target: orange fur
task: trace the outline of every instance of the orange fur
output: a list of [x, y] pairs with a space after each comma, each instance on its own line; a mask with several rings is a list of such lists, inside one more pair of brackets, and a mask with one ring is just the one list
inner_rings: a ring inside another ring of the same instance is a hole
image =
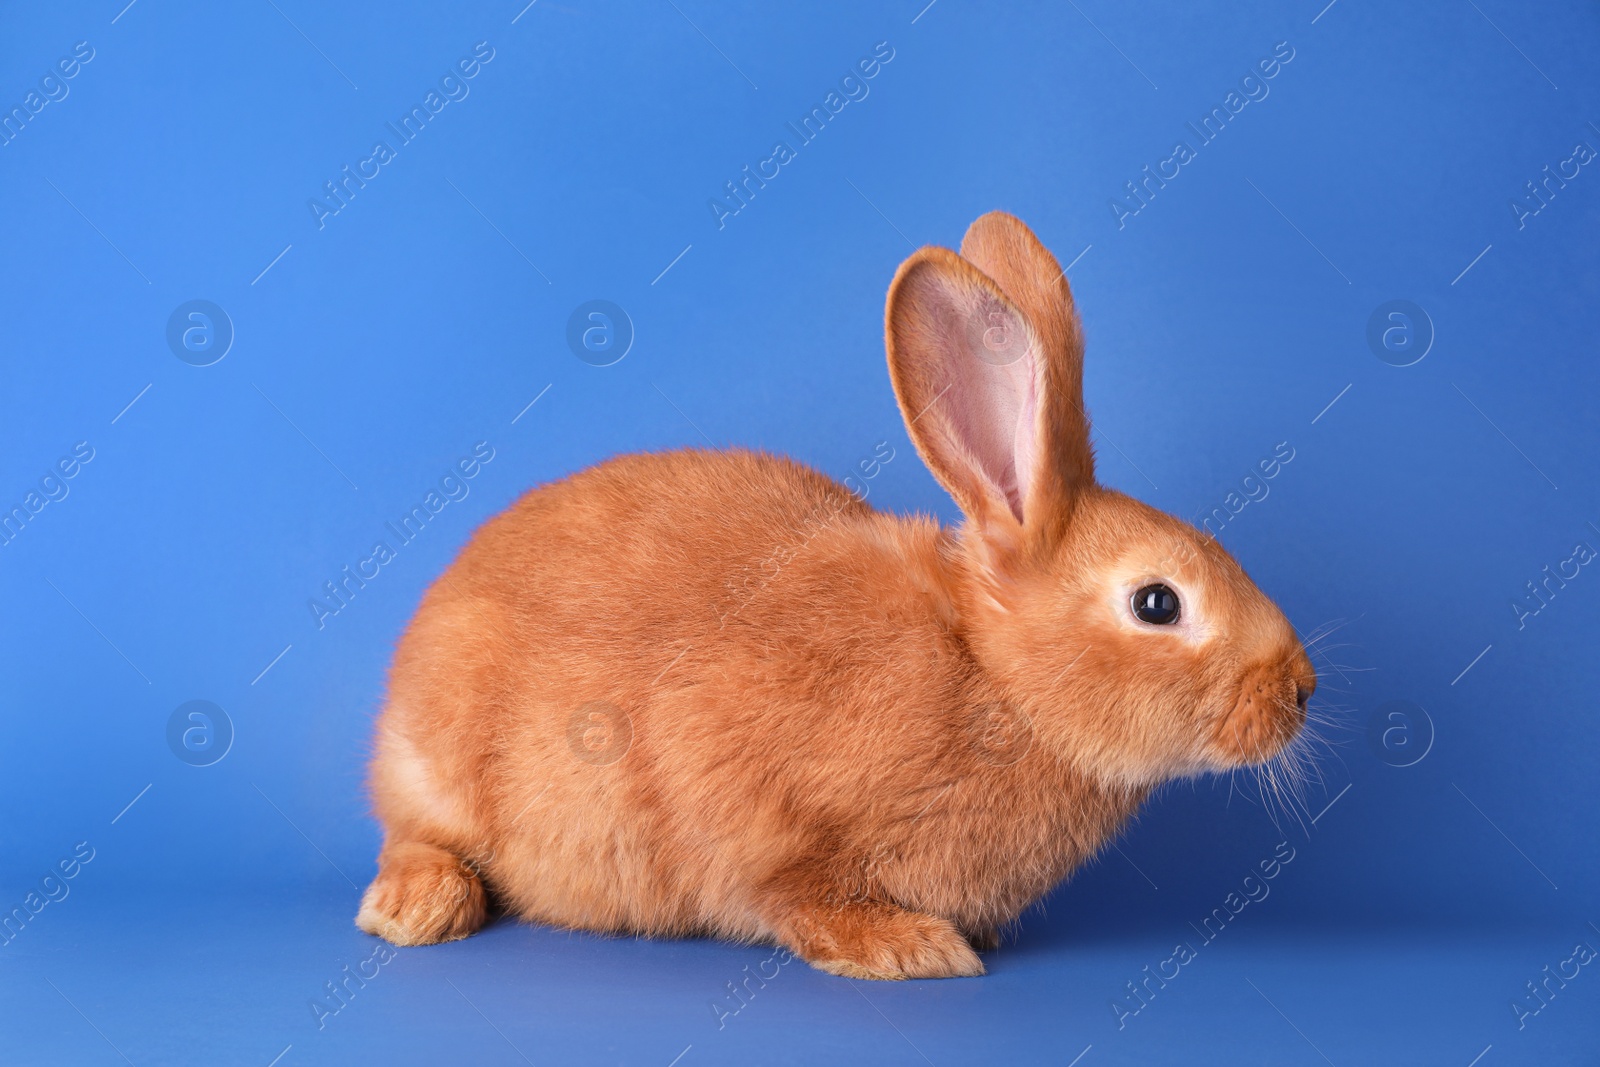
[[[779, 942], [830, 973], [879, 979], [982, 974], [975, 951], [1104, 845], [1157, 783], [1271, 758], [1299, 731], [1315, 676], [1291, 626], [1218, 545], [1191, 527], [1095, 483], [1081, 388], [1082, 335], [1060, 266], [1018, 220], [995, 212], [973, 223], [960, 254], [924, 248], [903, 265], [890, 289], [886, 330], [892, 380], [916, 447], [968, 516], [961, 528], [876, 512], [826, 476], [786, 459], [737, 450], [623, 456], [531, 492], [483, 527], [427, 596], [397, 650], [370, 780], [386, 842], [357, 923], [373, 933], [411, 944], [464, 936], [486, 919], [485, 895], [521, 918], [570, 928]], [[1181, 591], [1185, 614], [1170, 628], [1135, 622], [1128, 612], [1128, 589], [1158, 579]]]

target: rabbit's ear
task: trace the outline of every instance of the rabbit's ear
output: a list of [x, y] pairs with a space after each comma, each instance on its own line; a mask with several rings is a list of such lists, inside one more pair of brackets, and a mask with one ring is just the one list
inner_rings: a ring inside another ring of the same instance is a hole
[[[1069, 303], [1051, 306], [1045, 298], [1052, 292], [1065, 293], [1052, 257], [1022, 228], [1030, 243], [1021, 245], [999, 230], [997, 239], [979, 232], [980, 220], [967, 240], [1024, 294], [1018, 299], [972, 263], [942, 248], [923, 248], [903, 263], [889, 291], [886, 332], [891, 377], [910, 433], [925, 461], [969, 517], [988, 530], [1054, 530], [1066, 518], [1075, 494], [1093, 478], [1080, 395], [1081, 346]], [[1036, 252], [1049, 262], [1053, 273], [1028, 285], [1027, 257]], [[1061, 377], [1070, 379], [1070, 391], [1061, 390]]]
[[1039, 392], [1039, 468], [1029, 496], [1038, 500], [1042, 513], [1064, 517], [1070, 512], [1071, 496], [1095, 480], [1089, 421], [1083, 401], [1083, 343], [1081, 326], [1064, 270], [1023, 221], [998, 210], [980, 217], [969, 227], [961, 246], [961, 255], [989, 277], [1032, 325], [1038, 340], [1042, 385]]

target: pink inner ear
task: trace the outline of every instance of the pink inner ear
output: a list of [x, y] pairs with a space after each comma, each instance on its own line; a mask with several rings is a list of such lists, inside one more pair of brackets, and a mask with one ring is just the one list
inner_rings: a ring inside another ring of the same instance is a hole
[[1013, 510], [1020, 522], [1023, 518], [1023, 504], [1027, 493], [1031, 490], [1038, 450], [1037, 441], [1038, 396], [1037, 391], [1037, 349], [1030, 348], [1029, 353], [1022, 362], [1027, 364], [1024, 374], [1025, 381], [1021, 385], [1022, 390], [1012, 446], [1014, 459], [1013, 470], [1017, 488], [1015, 497], [1011, 499]]
[[1019, 311], [984, 290], [952, 293], [939, 347], [951, 385], [945, 398], [950, 430], [977, 473], [1007, 505], [1020, 523], [1023, 519], [1027, 493], [1031, 487], [1037, 459], [1038, 341]]

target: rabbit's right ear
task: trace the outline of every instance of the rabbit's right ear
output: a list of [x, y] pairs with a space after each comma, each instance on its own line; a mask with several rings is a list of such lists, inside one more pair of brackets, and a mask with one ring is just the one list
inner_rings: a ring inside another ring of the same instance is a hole
[[927, 246], [903, 262], [889, 290], [886, 315], [886, 341], [891, 378], [911, 437], [929, 468], [981, 531], [1017, 545], [1025, 532], [1048, 537], [1064, 525], [1076, 494], [1094, 478], [1078, 379], [1063, 381], [1068, 370], [1081, 374], [1081, 350], [1054, 352], [1063, 342], [1054, 322], [1037, 323], [984, 272], [950, 250]]

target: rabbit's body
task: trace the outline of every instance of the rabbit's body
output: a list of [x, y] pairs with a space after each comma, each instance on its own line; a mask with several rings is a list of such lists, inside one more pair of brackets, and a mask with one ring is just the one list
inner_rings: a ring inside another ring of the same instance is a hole
[[826, 476], [788, 460], [746, 452], [684, 451], [618, 458], [531, 493], [484, 526], [426, 597], [397, 651], [373, 759], [372, 792], [386, 834], [378, 876], [363, 898], [358, 924], [402, 945], [465, 937], [484, 922], [491, 898], [523, 918], [578, 929], [780, 942], [824, 971], [877, 979], [982, 974], [979, 947], [1102, 846], [1159, 781], [1271, 759], [1299, 730], [1315, 676], [1289, 624], [1217, 544], [1187, 525], [1095, 483], [1081, 390], [1081, 339], [1067, 286], [1055, 261], [1016, 219], [992, 213], [970, 229], [961, 254], [926, 248], [905, 262], [891, 287], [887, 328], [891, 373], [912, 440], [968, 517], [960, 529], [877, 512]]
[[[429, 593], [396, 655], [374, 783], [379, 815], [393, 834], [438, 846], [468, 861], [504, 905], [527, 919], [596, 930], [769, 940], [783, 932], [787, 889], [833, 878], [841, 895], [884, 894], [909, 908], [948, 918], [971, 937], [988, 937], [1095, 851], [1142, 797], [1142, 791], [1103, 789], [1050, 758], [1025, 721], [992, 715], [1000, 695], [975, 665], [958, 629], [960, 548], [936, 523], [878, 513], [826, 476], [783, 459], [744, 452], [681, 452], [619, 458], [529, 494], [483, 528]], [[630, 491], [644, 479], [655, 489], [646, 502]]]

